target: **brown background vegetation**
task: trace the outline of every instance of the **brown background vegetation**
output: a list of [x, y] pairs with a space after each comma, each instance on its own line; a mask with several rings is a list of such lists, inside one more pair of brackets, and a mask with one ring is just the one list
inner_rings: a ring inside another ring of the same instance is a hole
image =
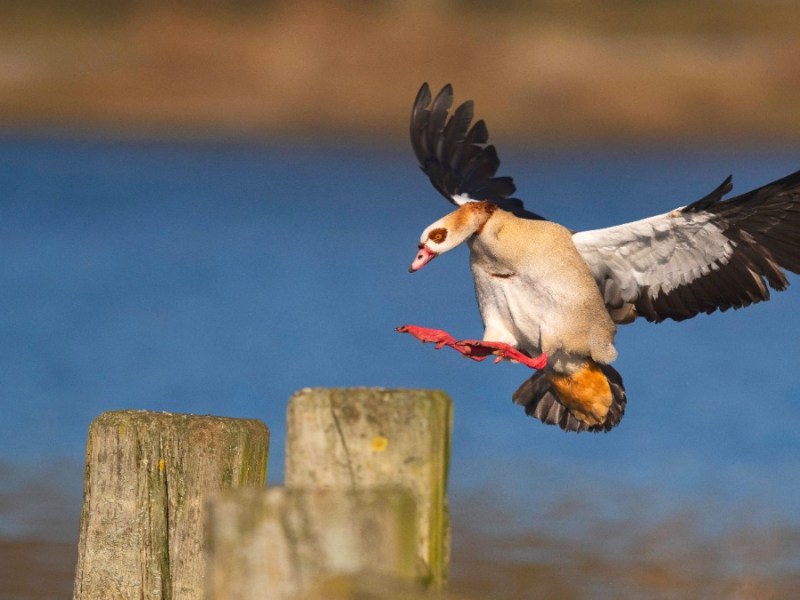
[[116, 134], [263, 136], [278, 134], [341, 135], [404, 139], [409, 106], [422, 80], [436, 88], [452, 81], [458, 100], [473, 97], [495, 133], [540, 143], [590, 140], [703, 141], [718, 139], [792, 140], [800, 137], [800, 4], [787, 1], [734, 0], [725, 2], [611, 0], [607, 2], [557, 0], [480, 2], [476, 0], [347, 0], [172, 2], [77, 0], [18, 0], [8, 3], [0, 28], [0, 127], [7, 129], [79, 129]]

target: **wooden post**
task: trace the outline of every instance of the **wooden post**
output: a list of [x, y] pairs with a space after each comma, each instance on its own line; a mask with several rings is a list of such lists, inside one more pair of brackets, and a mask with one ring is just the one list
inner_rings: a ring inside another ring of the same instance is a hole
[[285, 486], [311, 489], [320, 488], [372, 489], [387, 486], [400, 486], [410, 491], [416, 500], [418, 520], [418, 555], [427, 566], [434, 585], [439, 587], [446, 581], [449, 562], [449, 521], [446, 502], [446, 485], [450, 446], [452, 415], [452, 402], [444, 392], [420, 390], [393, 390], [370, 388], [346, 389], [304, 389], [291, 398], [288, 410]]
[[275, 487], [262, 490], [251, 489], [225, 490], [209, 499], [207, 528], [209, 555], [207, 582], [207, 600], [293, 600], [318, 588], [329, 577], [376, 576], [412, 581], [418, 574], [415, 503], [408, 491], [386, 489], [369, 491], [288, 489]]
[[73, 598], [77, 600], [155, 599], [164, 600], [203, 599], [204, 593], [205, 560], [202, 528], [205, 498], [208, 493], [225, 487], [263, 486], [265, 482], [269, 436], [266, 426], [260, 421], [137, 411], [104, 412], [91, 423], [88, 437], [78, 559]]

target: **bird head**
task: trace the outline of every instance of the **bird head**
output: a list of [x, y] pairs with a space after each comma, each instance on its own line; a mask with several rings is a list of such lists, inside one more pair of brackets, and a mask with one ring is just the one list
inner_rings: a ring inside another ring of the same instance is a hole
[[423, 232], [420, 239], [419, 250], [409, 269], [410, 272], [416, 272], [437, 256], [458, 246], [472, 236], [479, 233], [485, 224], [497, 208], [496, 204], [486, 201], [471, 201], [462, 205], [456, 210], [428, 226]]

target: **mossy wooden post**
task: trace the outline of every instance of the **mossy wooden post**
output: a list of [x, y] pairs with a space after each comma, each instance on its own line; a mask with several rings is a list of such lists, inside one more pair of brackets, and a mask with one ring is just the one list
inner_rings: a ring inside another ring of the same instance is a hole
[[297, 600], [330, 577], [379, 576], [413, 582], [419, 574], [418, 567], [415, 502], [409, 491], [404, 489], [359, 490], [306, 490], [275, 487], [262, 490], [254, 489], [224, 490], [209, 499], [207, 529], [209, 556], [207, 582], [207, 600]]
[[159, 599], [185, 600], [203, 599], [205, 570], [203, 523], [205, 499], [208, 494], [221, 488], [243, 486], [261, 486], [265, 485], [269, 432], [261, 421], [138, 411], [116, 411], [102, 414], [91, 423], [88, 436], [78, 561], [73, 596], [74, 600]]
[[449, 564], [449, 521], [446, 502], [446, 489], [452, 421], [452, 401], [444, 392], [424, 390], [398, 390], [371, 388], [352, 388], [332, 389], [303, 389], [290, 399], [287, 418], [286, 487], [369, 489], [386, 486], [401, 486], [412, 492], [417, 504], [418, 526], [418, 555], [427, 566], [434, 585], [440, 586], [446, 581]]

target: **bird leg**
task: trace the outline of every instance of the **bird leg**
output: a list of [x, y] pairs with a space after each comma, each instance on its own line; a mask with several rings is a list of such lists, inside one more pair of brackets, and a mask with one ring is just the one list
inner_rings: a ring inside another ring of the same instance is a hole
[[496, 355], [495, 363], [505, 359], [523, 364], [534, 369], [543, 369], [547, 364], [547, 356], [543, 353], [537, 357], [531, 357], [516, 348], [506, 343], [477, 340], [457, 340], [450, 334], [442, 330], [410, 325], [405, 325], [395, 329], [402, 333], [409, 333], [424, 343], [436, 343], [435, 349], [440, 349], [444, 346], [451, 347], [466, 357], [481, 362], [491, 355]]
[[505, 343], [479, 340], [463, 340], [456, 342], [456, 348], [466, 348], [470, 351], [464, 354], [471, 357], [476, 354], [482, 357], [481, 360], [491, 354], [496, 355], [495, 364], [504, 359], [514, 362], [520, 363], [533, 369], [541, 370], [547, 365], [547, 355], [544, 353], [536, 357], [531, 357], [525, 353], [510, 345]]

